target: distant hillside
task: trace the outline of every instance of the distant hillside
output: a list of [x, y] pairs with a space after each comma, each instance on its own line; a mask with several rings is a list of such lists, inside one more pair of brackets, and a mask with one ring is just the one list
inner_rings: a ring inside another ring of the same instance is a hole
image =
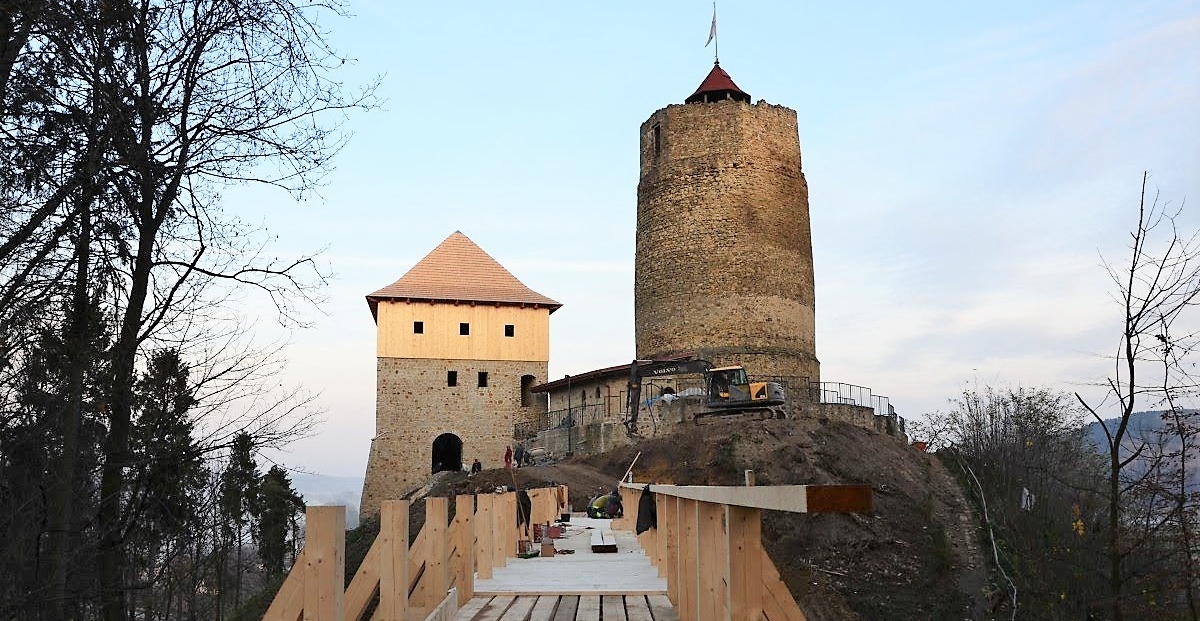
[[[1155, 434], [1166, 430], [1166, 423], [1161, 419], [1162, 411], [1135, 412], [1131, 417], [1128, 429], [1128, 433], [1134, 438], [1151, 439]], [[1104, 431], [1100, 423], [1092, 421], [1084, 427], [1088, 439], [1100, 450], [1106, 450], [1107, 442]], [[1110, 430], [1115, 432], [1119, 419], [1105, 419], [1104, 424]]]
[[[1122, 451], [1126, 456], [1144, 442], [1155, 444], [1164, 441], [1164, 452], [1178, 451], [1181, 446], [1180, 438], [1167, 433], [1167, 422], [1162, 419], [1163, 411], [1135, 412], [1130, 419], [1126, 440], [1123, 444]], [[1085, 426], [1086, 437], [1096, 446], [1098, 451], [1107, 452], [1107, 437], [1099, 422], [1093, 422]], [[1193, 462], [1188, 465], [1189, 488], [1200, 489], [1200, 463]], [[1139, 464], [1131, 464], [1131, 474], [1143, 473], [1148, 464], [1143, 458]], [[1109, 419], [1104, 421], [1106, 427], [1112, 431], [1116, 430], [1119, 419]]]
[[358, 525], [358, 508], [364, 479], [360, 477], [346, 477], [293, 473], [290, 477], [293, 483], [293, 487], [301, 494], [308, 505], [342, 505], [347, 507], [347, 528], [353, 528]]

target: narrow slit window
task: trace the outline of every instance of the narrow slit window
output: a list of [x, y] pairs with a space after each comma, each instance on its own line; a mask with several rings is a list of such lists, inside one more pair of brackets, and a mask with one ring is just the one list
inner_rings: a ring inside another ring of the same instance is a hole
[[414, 321], [413, 326], [413, 330], [414, 334], [423, 334], [424, 328], [423, 321]]
[[453, 370], [447, 371], [447, 387], [455, 387], [457, 384], [457, 372]]
[[504, 327], [504, 337], [514, 337], [515, 333], [515, 326], [512, 324], [506, 324]]
[[484, 371], [480, 371], [478, 374], [478, 387], [483, 388], [488, 386], [488, 372]]
[[464, 322], [460, 324], [459, 328], [460, 332], [460, 335], [469, 335], [470, 331], [470, 327], [469, 323]]
[[654, 153], [657, 157], [661, 152], [661, 130], [660, 125], [656, 123], [653, 127], [653, 145]]

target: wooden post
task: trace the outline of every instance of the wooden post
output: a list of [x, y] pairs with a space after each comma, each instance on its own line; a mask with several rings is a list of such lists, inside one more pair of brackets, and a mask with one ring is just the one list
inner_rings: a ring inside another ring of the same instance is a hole
[[654, 542], [655, 546], [653, 553], [655, 560], [655, 564], [658, 570], [658, 575], [665, 578], [667, 574], [667, 556], [666, 552], [668, 543], [669, 532], [666, 528], [666, 505], [668, 501], [668, 497], [660, 494], [654, 494], [655, 498], [657, 516], [657, 525]]
[[536, 498], [533, 499], [533, 506], [534, 524], [552, 522], [559, 518], [555, 487], [549, 487], [530, 491], [531, 495], [536, 494]]
[[506, 549], [504, 553], [505, 558], [515, 558], [517, 554], [517, 544], [518, 534], [516, 513], [517, 509], [517, 505], [516, 492], [505, 492], [503, 495], [503, 502], [506, 508], [501, 513], [504, 520], [504, 528], [503, 532], [505, 536], [504, 545]]
[[342, 621], [344, 616], [345, 552], [345, 508], [340, 506], [309, 506], [306, 511], [306, 533], [304, 589], [304, 621]]
[[677, 606], [681, 619], [697, 619], [697, 587], [698, 581], [697, 552], [698, 544], [697, 521], [697, 501], [689, 499], [680, 499], [679, 510], [679, 556], [680, 560], [679, 581], [679, 602]]
[[454, 562], [455, 574], [454, 579], [458, 597], [458, 603], [460, 607], [466, 604], [474, 595], [473, 589], [475, 560], [474, 505], [474, 498], [469, 495], [457, 495], [456, 500], [456, 508], [454, 522], [457, 537], [454, 542], [455, 556]]
[[409, 560], [408, 555], [409, 523], [409, 503], [406, 499], [399, 501], [386, 501], [382, 503], [379, 539], [380, 544], [379, 569], [379, 606], [376, 618], [380, 621], [406, 621], [408, 613]]
[[620, 500], [623, 508], [623, 517], [612, 519], [611, 528], [614, 530], [634, 530], [636, 522], [636, 516], [638, 507], [637, 502], [637, 494], [636, 490], [624, 487], [620, 487], [618, 491]]
[[425, 592], [427, 598], [423, 605], [427, 612], [433, 610], [445, 597], [449, 587], [448, 573], [446, 564], [448, 555], [447, 540], [448, 498], [442, 497], [431, 497], [426, 497], [424, 529], [428, 532], [428, 555], [425, 561], [425, 572], [423, 579], [427, 585]]
[[700, 621], [722, 621], [725, 617], [726, 576], [724, 570], [726, 565], [724, 557], [726, 549], [724, 543], [726, 539], [723, 525], [725, 505], [706, 502], [697, 502], [697, 601], [696, 618]]
[[508, 495], [500, 492], [493, 495], [493, 503], [491, 515], [492, 519], [492, 563], [494, 568], [501, 568], [506, 566], [507, 562], [506, 546], [510, 533], [504, 516], [514, 511], [506, 500]]
[[745, 486], [755, 486], [756, 482], [755, 470], [745, 470]]
[[[530, 515], [525, 516], [527, 521], [525, 526], [522, 526], [517, 512], [525, 511], [520, 506], [518, 498], [520, 492], [511, 492], [513, 500], [513, 523], [512, 521], [513, 532], [511, 544], [512, 548], [511, 554], [515, 558], [520, 550], [518, 543], [521, 540], [532, 540], [532, 517], [533, 497], [530, 495]], [[526, 494], [531, 494], [527, 489]], [[525, 533], [528, 528], [528, 535]]]
[[665, 528], [663, 533], [665, 558], [664, 566], [666, 570], [665, 576], [668, 586], [668, 597], [673, 605], [678, 608], [680, 601], [679, 593], [680, 589], [680, 531], [679, 510], [681, 499], [672, 496], [660, 495], [664, 502], [660, 503], [665, 512], [660, 518], [659, 525]]
[[760, 509], [724, 505], [728, 534], [727, 541], [727, 598], [731, 621], [754, 621], [759, 618], [762, 607], [762, 559], [764, 555], [761, 545], [761, 513]]
[[531, 489], [527, 491], [530, 498], [530, 509], [529, 522], [531, 525], [538, 524], [543, 524], [546, 520], [545, 516], [546, 514], [544, 497], [548, 491], [540, 487], [539, 489]]
[[475, 522], [476, 548], [476, 570], [480, 579], [490, 579], [492, 575], [492, 570], [494, 566], [493, 553], [495, 546], [493, 542], [493, 524], [492, 511], [494, 498], [494, 494], [481, 494], [476, 496], [478, 506]]

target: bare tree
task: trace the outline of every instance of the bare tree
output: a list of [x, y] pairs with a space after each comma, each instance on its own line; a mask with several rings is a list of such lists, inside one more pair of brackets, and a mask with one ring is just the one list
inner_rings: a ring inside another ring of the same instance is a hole
[[1054, 620], [1086, 617], [1091, 603], [1104, 592], [1104, 582], [1094, 568], [1103, 555], [1096, 542], [1104, 534], [1090, 530], [1102, 508], [1099, 485], [1103, 468], [1092, 444], [1086, 440], [1082, 427], [1083, 415], [1071, 394], [1043, 388], [995, 388], [987, 386], [968, 390], [951, 402], [952, 409], [927, 415], [925, 422], [913, 424], [913, 433], [934, 443], [953, 471], [962, 471], [964, 489], [978, 504], [986, 528], [984, 537], [990, 544], [999, 573], [993, 606], [1011, 606], [1013, 618]]
[[[299, 323], [299, 310], [318, 301], [326, 275], [311, 255], [278, 261], [267, 252], [268, 236], [220, 209], [223, 187], [257, 181], [300, 195], [317, 185], [347, 136], [338, 129], [346, 111], [370, 105], [370, 90], [345, 96], [337, 75], [345, 60], [330, 50], [316, 17], [342, 13], [337, 3], [298, 3], [287, 0], [22, 0], [0, 3], [0, 200], [0, 322], [17, 327], [0, 339], [5, 412], [22, 363], [42, 324], [70, 336], [94, 318], [111, 330], [111, 343], [101, 354], [79, 345], [64, 365], [72, 378], [53, 435], [63, 442], [49, 478], [49, 553], [45, 618], [75, 618], [97, 606], [69, 606], [65, 585], [72, 555], [85, 547], [97, 557], [95, 601], [105, 620], [125, 621], [132, 581], [127, 546], [143, 509], [132, 473], [139, 467], [133, 445], [138, 373], [156, 349], [174, 346], [200, 372], [196, 387], [209, 412], [250, 401], [238, 415], [220, 411], [227, 425], [197, 425], [205, 451], [220, 452], [237, 432], [251, 430], [264, 442], [281, 442], [299, 429], [280, 421], [306, 402], [303, 396], [274, 403], [253, 403], [258, 393], [243, 386], [263, 377], [262, 357], [251, 348], [213, 349], [206, 344], [233, 341], [237, 329], [213, 328], [235, 320], [226, 303], [233, 291], [256, 291], [272, 303], [283, 323]], [[88, 518], [87, 544], [71, 544], [84, 535], [74, 527], [79, 507], [71, 433], [81, 422], [82, 377], [94, 368], [104, 368], [104, 381], [90, 388], [104, 418], [99, 473], [86, 473], [95, 484], [96, 513]], [[195, 335], [214, 337], [198, 346]]]
[[[1127, 562], [1133, 547], [1142, 540], [1130, 536], [1127, 496], [1146, 480], [1147, 470], [1129, 468], [1147, 452], [1147, 442], [1130, 434], [1130, 421], [1135, 412], [1181, 403], [1196, 394], [1198, 384], [1183, 362], [1197, 345], [1197, 333], [1185, 330], [1190, 311], [1200, 302], [1200, 235], [1181, 232], [1176, 223], [1182, 208], [1171, 208], [1156, 195], [1147, 197], [1148, 172], [1143, 179], [1136, 226], [1130, 234], [1129, 262], [1119, 265], [1103, 262], [1115, 288], [1114, 297], [1122, 311], [1123, 324], [1113, 359], [1113, 373], [1106, 381], [1107, 395], [1096, 404], [1077, 394], [1077, 399], [1104, 429], [1107, 457], [1107, 478], [1108, 583], [1112, 618], [1116, 621], [1124, 619], [1130, 571]], [[1115, 414], [1107, 424], [1103, 418], [1106, 411]]]

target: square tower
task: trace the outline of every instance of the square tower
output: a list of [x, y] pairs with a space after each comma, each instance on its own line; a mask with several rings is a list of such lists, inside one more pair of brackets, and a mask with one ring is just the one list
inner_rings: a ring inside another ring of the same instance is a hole
[[455, 470], [477, 458], [489, 468], [499, 465], [512, 438], [514, 424], [532, 419], [544, 410], [544, 404], [535, 403], [530, 388], [547, 380], [549, 349], [549, 315], [562, 305], [529, 289], [461, 232], [454, 232], [396, 282], [366, 297], [377, 326], [377, 376], [376, 435], [372, 441], [360, 509], [363, 517], [377, 516], [382, 500], [399, 498], [438, 471]]

